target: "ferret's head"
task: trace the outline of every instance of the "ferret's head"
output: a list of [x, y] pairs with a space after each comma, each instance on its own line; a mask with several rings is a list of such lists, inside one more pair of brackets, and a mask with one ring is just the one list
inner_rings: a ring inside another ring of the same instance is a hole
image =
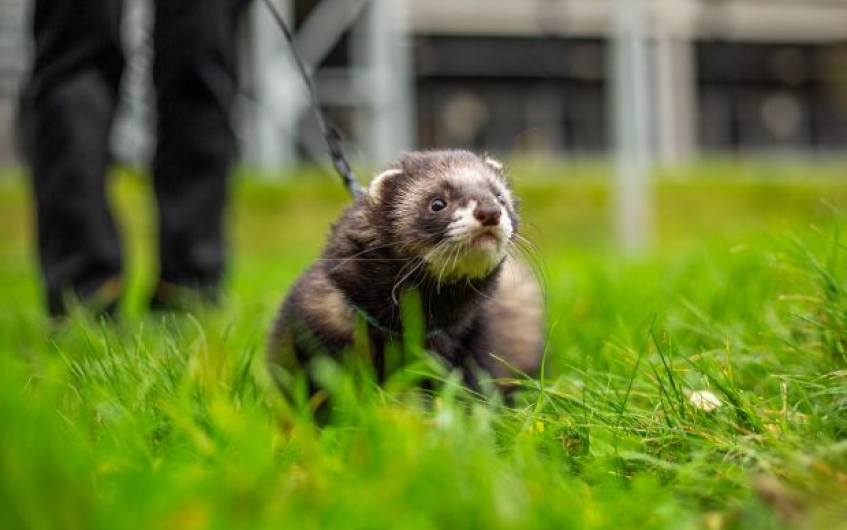
[[464, 151], [427, 151], [403, 154], [385, 171], [375, 177], [368, 188], [368, 201], [387, 241], [401, 258], [421, 258], [430, 275], [444, 282], [487, 277], [504, 261], [518, 223], [514, 202], [501, 164], [493, 159]]

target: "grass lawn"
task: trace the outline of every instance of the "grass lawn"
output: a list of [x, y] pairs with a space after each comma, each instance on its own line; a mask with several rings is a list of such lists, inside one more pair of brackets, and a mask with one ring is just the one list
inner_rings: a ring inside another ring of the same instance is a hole
[[43, 314], [32, 247], [32, 218], [25, 179], [16, 174], [0, 174], [0, 513], [0, 529], [408, 528], [413, 529], [753, 529], [794, 528], [847, 529], [847, 238], [838, 232], [847, 228], [847, 171], [836, 165], [771, 163], [714, 163], [662, 174], [655, 187], [653, 248], [636, 257], [615, 251], [609, 213], [610, 195], [602, 166], [514, 164], [516, 187], [523, 200], [525, 235], [535, 242], [546, 283], [549, 329], [543, 378], [523, 381], [517, 405], [507, 408], [497, 399], [466, 396], [449, 375], [433, 401], [423, 403], [400, 377], [382, 391], [329, 364], [324, 377], [339, 406], [329, 427], [317, 429], [303, 407], [283, 402], [270, 383], [262, 359], [265, 332], [288, 284], [316, 257], [328, 226], [347, 201], [343, 188], [326, 176], [275, 183], [242, 177], [235, 182], [229, 220], [232, 248], [228, 295], [222, 307], [188, 316], [154, 316], [142, 310], [153, 270], [150, 185], [144, 177], [120, 173], [112, 189], [126, 241], [129, 292], [120, 321], [106, 324], [79, 314], [62, 326], [52, 326]]

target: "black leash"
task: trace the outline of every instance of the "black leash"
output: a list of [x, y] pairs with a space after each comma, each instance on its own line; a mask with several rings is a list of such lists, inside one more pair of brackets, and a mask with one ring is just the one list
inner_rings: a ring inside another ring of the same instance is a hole
[[325, 140], [336, 171], [341, 177], [346, 188], [355, 199], [364, 193], [343, 153], [341, 136], [337, 129], [327, 121], [321, 109], [313, 80], [306, 67], [296, 47], [293, 35], [271, 0], [262, 0], [271, 13], [275, 21], [282, 31], [288, 44], [309, 93], [311, 109], [316, 119], [319, 129]]

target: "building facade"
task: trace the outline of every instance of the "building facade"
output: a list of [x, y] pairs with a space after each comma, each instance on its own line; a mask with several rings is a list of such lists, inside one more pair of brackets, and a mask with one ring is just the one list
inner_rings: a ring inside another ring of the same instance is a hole
[[[381, 163], [400, 148], [465, 147], [499, 153], [551, 156], [603, 156], [611, 145], [611, 56], [615, 26], [614, 0], [273, 0], [297, 27], [298, 44], [315, 73], [321, 102], [342, 129], [357, 160]], [[672, 163], [698, 154], [733, 153], [831, 155], [847, 150], [847, 0], [645, 0], [650, 145], [660, 159]], [[246, 33], [241, 121], [245, 159], [268, 168], [304, 156], [321, 157], [322, 143], [308, 114], [308, 100], [290, 60], [288, 50], [260, 2], [255, 2]], [[16, 164], [15, 111], [19, 89], [26, 72], [28, 3], [23, 0], [0, 0], [0, 164]], [[121, 159], [142, 162], [150, 142], [144, 138], [149, 125], [143, 70], [150, 57], [130, 62], [125, 116], [116, 130], [116, 151]], [[128, 35], [128, 51], [145, 54], [143, 30]], [[146, 0], [129, 0], [133, 28], [148, 19], [139, 7]]]
[[[646, 0], [646, 28], [651, 109], [651, 143], [659, 159], [672, 161], [700, 153], [786, 153], [822, 154], [843, 153], [847, 147], [847, 2], [838, 0]], [[419, 139], [422, 146], [464, 145], [510, 152], [515, 150], [558, 154], [604, 154], [609, 147], [612, 105], [610, 101], [611, 43], [615, 28], [614, 0], [434, 0], [413, 4], [412, 29], [416, 36]]]

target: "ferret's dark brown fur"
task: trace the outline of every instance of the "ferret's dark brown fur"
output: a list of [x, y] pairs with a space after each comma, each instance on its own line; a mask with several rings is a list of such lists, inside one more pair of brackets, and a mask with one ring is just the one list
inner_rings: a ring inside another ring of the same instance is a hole
[[281, 308], [270, 335], [269, 358], [273, 370], [297, 370], [307, 366], [312, 356], [326, 354], [337, 358], [352, 348], [357, 321], [367, 324], [369, 348], [379, 374], [387, 342], [402, 342], [403, 326], [399, 304], [403, 291], [414, 288], [420, 294], [427, 348], [448, 364], [463, 371], [467, 383], [475, 386], [474, 370], [483, 369], [498, 379], [513, 375], [513, 369], [532, 374], [540, 364], [543, 339], [542, 299], [536, 278], [515, 255], [514, 248], [519, 220], [512, 195], [499, 162], [464, 151], [434, 151], [404, 153], [385, 171], [373, 179], [368, 191], [356, 200], [334, 225], [320, 259], [295, 282]]

